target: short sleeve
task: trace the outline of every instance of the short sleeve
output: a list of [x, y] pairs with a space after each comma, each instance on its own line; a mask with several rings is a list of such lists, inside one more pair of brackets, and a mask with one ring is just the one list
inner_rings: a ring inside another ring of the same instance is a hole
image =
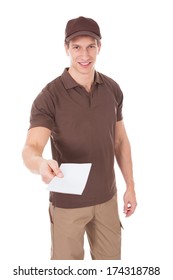
[[30, 125], [29, 129], [31, 128], [40, 126], [45, 127], [51, 130], [52, 130], [53, 127], [55, 122], [55, 110], [54, 99], [51, 93], [45, 89], [43, 89], [43, 91], [37, 96], [32, 105], [30, 117]]
[[117, 91], [117, 99], [118, 103], [117, 114], [117, 121], [121, 121], [123, 118], [122, 110], [123, 106], [123, 95], [122, 91], [119, 86], [118, 84]]

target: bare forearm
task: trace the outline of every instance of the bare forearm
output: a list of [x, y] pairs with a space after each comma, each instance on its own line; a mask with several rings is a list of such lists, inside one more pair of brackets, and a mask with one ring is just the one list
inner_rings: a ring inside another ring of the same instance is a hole
[[42, 153], [35, 148], [37, 147], [26, 145], [23, 150], [22, 153], [23, 160], [26, 167], [32, 172], [38, 174], [40, 174], [40, 166], [41, 164], [44, 160], [42, 156]]
[[120, 121], [116, 123], [115, 144], [115, 154], [117, 161], [126, 183], [126, 188], [127, 188], [123, 197], [124, 201], [124, 212], [126, 216], [127, 217], [131, 216], [134, 212], [136, 208], [137, 202], [136, 203], [136, 198], [134, 186], [133, 169], [132, 163], [131, 150], [130, 144], [123, 122], [124, 121]]
[[131, 149], [130, 144], [128, 139], [129, 138], [125, 139], [116, 145], [115, 150], [115, 154], [117, 161], [118, 164], [122, 173], [128, 189], [134, 189], [134, 185], [133, 170], [132, 160], [131, 153]]
[[38, 151], [39, 150], [31, 146], [28, 146], [26, 145], [23, 150], [23, 152], [22, 154], [24, 163], [29, 170], [34, 173], [37, 174], [41, 175], [42, 180], [46, 183], [48, 183], [52, 180], [54, 176], [59, 176], [57, 177], [62, 178], [63, 176], [63, 174], [60, 169], [58, 165], [57, 161], [50, 159], [51, 160], [47, 160], [42, 157], [42, 153]]
[[36, 128], [31, 128], [28, 132], [26, 142], [23, 149], [22, 154], [23, 160], [26, 167], [32, 172], [38, 174], [40, 174], [42, 179], [45, 183], [49, 183], [55, 175], [61, 178], [63, 177], [63, 175], [60, 169], [57, 161], [52, 159], [48, 160], [43, 158], [42, 156], [44, 149], [51, 134], [50, 130], [44, 127], [34, 127]]

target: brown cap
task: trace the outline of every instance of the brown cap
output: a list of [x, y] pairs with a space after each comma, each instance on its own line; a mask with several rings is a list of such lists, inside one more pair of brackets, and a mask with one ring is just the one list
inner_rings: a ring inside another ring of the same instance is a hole
[[87, 35], [93, 37], [98, 40], [102, 39], [101, 38], [100, 29], [98, 24], [97, 23], [97, 22], [90, 18], [86, 18], [81, 16], [80, 17], [73, 19], [69, 20], [67, 23], [65, 31], [65, 41], [68, 42], [73, 38], [77, 36], [83, 35]]

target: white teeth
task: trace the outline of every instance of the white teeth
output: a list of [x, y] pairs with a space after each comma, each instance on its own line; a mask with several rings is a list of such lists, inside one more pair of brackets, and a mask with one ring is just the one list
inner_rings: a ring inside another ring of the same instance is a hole
[[88, 63], [83, 63], [81, 62], [80, 64], [85, 66], [90, 64]]

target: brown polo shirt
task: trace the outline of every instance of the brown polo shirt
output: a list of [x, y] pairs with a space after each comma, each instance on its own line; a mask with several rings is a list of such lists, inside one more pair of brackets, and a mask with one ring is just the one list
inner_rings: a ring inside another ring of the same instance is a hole
[[51, 140], [52, 156], [61, 166], [61, 163], [92, 163], [91, 169], [86, 186], [82, 195], [67, 194], [52, 192], [50, 194], [50, 200], [56, 207], [69, 208], [73, 208], [84, 207], [99, 204], [107, 201], [112, 198], [116, 191], [116, 187], [114, 169], [114, 159], [115, 127], [116, 121], [122, 120], [122, 111], [123, 95], [121, 89], [115, 81], [99, 72], [95, 72], [95, 79], [90, 94], [72, 78], [66, 68], [60, 76], [48, 84], [36, 98], [33, 103], [31, 111], [30, 124], [30, 128], [41, 126], [51, 130]]

